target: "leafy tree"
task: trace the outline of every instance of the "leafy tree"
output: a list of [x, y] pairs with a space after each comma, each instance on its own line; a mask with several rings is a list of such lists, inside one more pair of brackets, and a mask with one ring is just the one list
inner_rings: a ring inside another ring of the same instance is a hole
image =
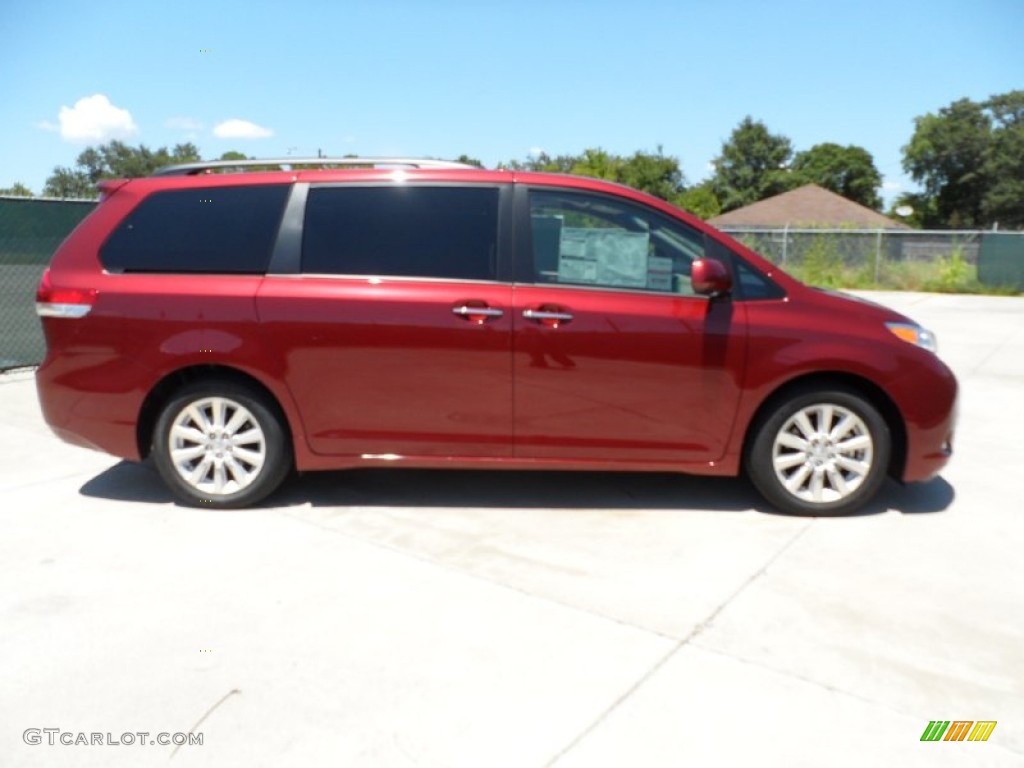
[[103, 178], [131, 178], [147, 176], [163, 166], [185, 163], [198, 162], [202, 159], [197, 148], [191, 143], [177, 145], [170, 151], [163, 147], [153, 151], [142, 145], [135, 148], [116, 140], [97, 148], [89, 148], [79, 155], [76, 163], [85, 169], [93, 183]]
[[64, 198], [74, 198], [95, 199], [97, 195], [94, 182], [90, 180], [87, 174], [82, 170], [63, 167], [56, 167], [46, 182], [42, 194], [47, 197]]
[[984, 173], [988, 183], [982, 203], [982, 216], [985, 223], [1024, 229], [1024, 91], [1019, 90], [993, 97], [986, 103], [993, 120], [992, 138], [986, 153]]
[[478, 159], [472, 157], [465, 154], [461, 154], [456, 158], [455, 162], [461, 163], [474, 166], [480, 168], [484, 167], [482, 162]]
[[822, 143], [814, 146], [810, 149], [796, 154], [791, 167], [800, 184], [814, 183], [862, 205], [877, 210], [881, 208], [882, 202], [879, 192], [882, 182], [881, 175], [875, 166], [871, 154], [864, 148], [853, 145], [844, 147], [834, 143]]
[[10, 187], [4, 188], [0, 188], [0, 196], [33, 197], [33, 192], [26, 186], [20, 182], [16, 182]]
[[62, 197], [96, 197], [95, 185], [100, 179], [115, 178], [128, 178], [148, 176], [162, 166], [201, 161], [198, 149], [190, 143], [176, 145], [171, 151], [163, 148], [153, 151], [143, 145], [132, 147], [116, 140], [98, 147], [89, 147], [79, 154], [74, 168], [56, 168], [47, 180], [44, 194]]
[[499, 164], [499, 168], [515, 170], [561, 173], [594, 177], [625, 184], [671, 202], [677, 202], [685, 188], [685, 180], [676, 158], [664, 155], [661, 145], [654, 153], [638, 151], [627, 157], [614, 154], [600, 148], [588, 148], [578, 155], [561, 155], [552, 157], [543, 152], [524, 161], [514, 160]]
[[252, 159], [243, 153], [236, 151], [227, 151], [220, 156], [219, 160], [224, 161], [235, 161]]
[[710, 181], [706, 181], [698, 185], [690, 188], [679, 197], [677, 204], [686, 210], [704, 220], [712, 218], [722, 213], [721, 205], [713, 189]]
[[552, 157], [546, 153], [542, 152], [523, 161], [517, 160], [512, 160], [498, 165], [499, 169], [556, 173], [571, 173], [581, 156], [563, 155]]
[[586, 176], [613, 181], [618, 181], [623, 173], [624, 158], [609, 153], [599, 148], [588, 148], [578, 157], [574, 161], [568, 172], [574, 175]]
[[732, 210], [785, 191], [800, 182], [789, 173], [788, 165], [793, 153], [791, 142], [786, 136], [770, 133], [764, 123], [746, 116], [733, 131], [727, 141], [723, 143], [721, 153], [713, 162], [715, 170], [711, 180], [712, 188], [724, 211]]
[[903, 168], [912, 178], [924, 186], [924, 194], [935, 202], [936, 216], [924, 223], [929, 226], [967, 227], [981, 225], [985, 219], [981, 207], [987, 186], [985, 167], [989, 147], [992, 141], [992, 122], [983, 105], [961, 98], [936, 114], [930, 113], [915, 119], [915, 129], [909, 144], [904, 147]]
[[685, 188], [685, 178], [679, 166], [679, 161], [674, 157], [664, 155], [660, 144], [655, 153], [637, 151], [630, 157], [623, 160], [618, 169], [618, 175], [614, 180], [644, 191], [655, 196], [677, 204]]
[[999, 225], [1018, 228], [1024, 227], [1024, 91], [1016, 90], [993, 96], [980, 104], [963, 98], [938, 111], [916, 118], [914, 135], [904, 149], [903, 167], [923, 188], [921, 195], [927, 203], [925, 225], [960, 227]]

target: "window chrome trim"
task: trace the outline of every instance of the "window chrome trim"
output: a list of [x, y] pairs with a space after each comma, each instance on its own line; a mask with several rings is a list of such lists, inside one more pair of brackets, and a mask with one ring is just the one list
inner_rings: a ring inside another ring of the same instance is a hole
[[348, 274], [326, 273], [269, 273], [264, 277], [271, 278], [304, 279], [309, 278], [342, 280], [368, 282], [375, 285], [401, 281], [407, 282], [502, 285], [511, 287], [512, 284], [506, 281], [487, 279], [452, 278], [417, 276]]
[[647, 289], [616, 287], [596, 285], [587, 285], [571, 283], [545, 283], [518, 281], [513, 283], [513, 287], [522, 287], [556, 289], [560, 290], [569, 289], [610, 293], [620, 293], [650, 297], [657, 297], [675, 299], [697, 299], [707, 301], [711, 298], [703, 295], [692, 295]]

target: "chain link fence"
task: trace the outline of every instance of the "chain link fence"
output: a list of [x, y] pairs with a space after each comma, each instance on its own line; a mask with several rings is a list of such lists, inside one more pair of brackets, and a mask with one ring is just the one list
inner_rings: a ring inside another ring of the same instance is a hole
[[39, 321], [34, 310], [35, 292], [43, 271], [59, 244], [96, 205], [96, 201], [57, 200], [34, 198], [0, 197], [0, 370], [38, 364], [45, 354], [45, 345]]
[[830, 229], [750, 228], [726, 227], [724, 231], [805, 282], [824, 287], [964, 292], [989, 291], [1012, 293], [1024, 289], [1024, 233], [1014, 232]]

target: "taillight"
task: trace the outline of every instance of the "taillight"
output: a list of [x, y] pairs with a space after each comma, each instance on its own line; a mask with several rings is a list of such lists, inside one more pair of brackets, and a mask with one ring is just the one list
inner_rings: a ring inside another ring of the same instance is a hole
[[82, 318], [89, 313], [95, 301], [97, 294], [96, 289], [55, 289], [52, 285], [50, 278], [49, 269], [45, 269], [36, 294], [36, 312], [41, 317]]

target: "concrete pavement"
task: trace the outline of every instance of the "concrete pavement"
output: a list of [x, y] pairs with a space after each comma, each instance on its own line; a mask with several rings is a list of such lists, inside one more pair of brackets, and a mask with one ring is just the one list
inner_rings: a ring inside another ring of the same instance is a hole
[[[963, 386], [955, 458], [941, 479], [905, 488], [890, 483], [865, 514], [843, 519], [801, 519], [772, 514], [743, 481], [665, 475], [390, 471], [327, 473], [302, 477], [261, 509], [225, 512], [177, 507], [152, 470], [65, 445], [42, 424], [30, 374], [0, 378], [0, 766], [444, 766], [538, 768], [542, 766], [1024, 766], [1024, 448], [1024, 299], [865, 292], [937, 331], [941, 355], [954, 367]], [[922, 743], [924, 727], [933, 720], [997, 720], [990, 741]], [[202, 732], [203, 745], [109, 744], [126, 733], [170, 733]], [[101, 733], [103, 744], [61, 746], [59, 732], [73, 735]], [[26, 744], [26, 729], [57, 729], [57, 744]]]

